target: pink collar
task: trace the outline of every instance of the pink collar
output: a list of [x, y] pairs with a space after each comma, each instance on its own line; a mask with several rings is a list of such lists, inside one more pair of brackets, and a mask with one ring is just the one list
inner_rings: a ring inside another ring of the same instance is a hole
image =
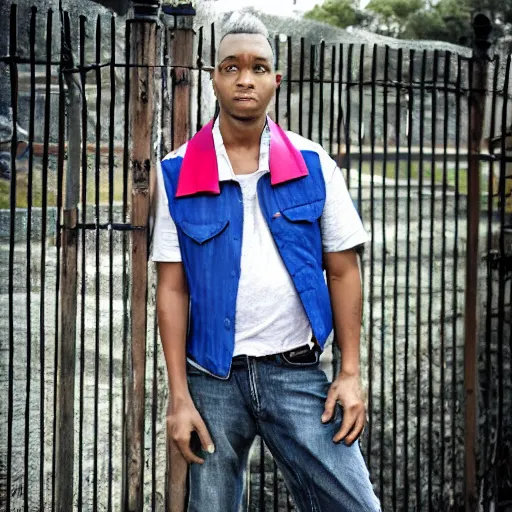
[[[201, 193], [220, 194], [217, 158], [212, 131], [214, 121], [210, 121], [189, 141], [182, 164], [176, 194], [176, 198]], [[268, 118], [268, 122], [270, 130], [270, 150], [269, 161], [271, 184], [275, 185], [308, 175], [308, 170], [301, 153], [293, 145], [285, 133], [278, 125]]]

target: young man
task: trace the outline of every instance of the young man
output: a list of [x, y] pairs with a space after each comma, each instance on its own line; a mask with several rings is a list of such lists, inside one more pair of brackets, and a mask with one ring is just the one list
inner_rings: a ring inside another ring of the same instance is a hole
[[[189, 512], [237, 512], [243, 499], [243, 473], [254, 436], [261, 435], [277, 462], [300, 511], [380, 511], [358, 443], [367, 416], [360, 381], [359, 345], [361, 308], [360, 277], [355, 247], [368, 240], [349, 195], [340, 170], [320, 146], [293, 133], [285, 133], [265, 114], [281, 78], [273, 69], [273, 53], [265, 27], [250, 14], [231, 18], [220, 44], [212, 80], [221, 113], [183, 147], [164, 158], [158, 175], [159, 193], [152, 260], [158, 262], [158, 319], [171, 390], [167, 425], [185, 459], [191, 464]], [[331, 385], [318, 365], [319, 355], [334, 324], [343, 358], [339, 376]], [[192, 435], [198, 437], [203, 451], [191, 448]]]

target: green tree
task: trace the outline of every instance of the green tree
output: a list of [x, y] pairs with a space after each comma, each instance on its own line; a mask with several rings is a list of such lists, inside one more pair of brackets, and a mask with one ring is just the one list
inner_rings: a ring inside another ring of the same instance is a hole
[[470, 22], [472, 9], [470, 3], [465, 0], [441, 0], [432, 7], [423, 9], [415, 13], [409, 18], [407, 28], [403, 36], [409, 39], [437, 40], [449, 42], [456, 44], [462, 44], [466, 43], [471, 32]]
[[385, 35], [393, 37], [402, 38], [407, 33], [410, 18], [425, 8], [425, 4], [424, 0], [371, 0], [366, 9], [373, 15], [373, 20], [372, 25], [374, 30]]
[[369, 17], [367, 15], [357, 8], [354, 0], [326, 0], [323, 4], [317, 5], [310, 11], [305, 14], [306, 18], [330, 24], [341, 28], [345, 28], [351, 26], [361, 26], [365, 24], [365, 20]]
[[377, 33], [397, 38], [417, 40], [437, 40], [460, 44], [468, 44], [471, 40], [471, 20], [476, 13], [482, 12], [490, 18], [493, 24], [495, 37], [512, 34], [512, 0], [371, 0], [364, 12], [360, 11], [352, 0], [326, 0], [323, 4], [317, 5], [306, 17], [344, 28], [350, 26], [363, 27]]

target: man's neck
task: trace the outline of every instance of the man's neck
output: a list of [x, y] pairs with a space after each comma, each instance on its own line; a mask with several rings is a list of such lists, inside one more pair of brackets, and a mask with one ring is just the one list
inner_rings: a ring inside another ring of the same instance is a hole
[[225, 114], [224, 115], [220, 115], [219, 126], [224, 145], [226, 149], [243, 147], [248, 148], [259, 147], [262, 132], [266, 122], [266, 116], [252, 121], [239, 121]]

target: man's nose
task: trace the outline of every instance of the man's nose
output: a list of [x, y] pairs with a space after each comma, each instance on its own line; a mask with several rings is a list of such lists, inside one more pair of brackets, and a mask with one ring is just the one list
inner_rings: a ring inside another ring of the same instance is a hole
[[238, 78], [237, 85], [241, 87], [253, 87], [254, 85], [253, 75], [250, 69], [242, 69], [240, 73]]

